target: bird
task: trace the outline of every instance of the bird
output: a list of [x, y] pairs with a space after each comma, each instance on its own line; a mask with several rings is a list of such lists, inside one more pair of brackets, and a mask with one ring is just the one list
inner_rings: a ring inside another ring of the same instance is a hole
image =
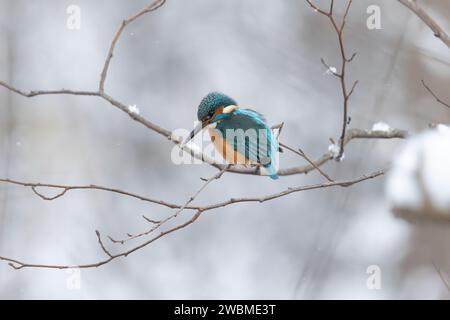
[[215, 148], [228, 164], [239, 164], [247, 166], [257, 166], [258, 170], [261, 175], [266, 175], [273, 179], [278, 179], [277, 171], [278, 167], [279, 144], [278, 141], [263, 115], [251, 109], [239, 107], [236, 101], [228, 96], [220, 92], [209, 92], [201, 101], [198, 107], [197, 116], [199, 122], [182, 144], [186, 144], [197, 134], [207, 127], [210, 136]]

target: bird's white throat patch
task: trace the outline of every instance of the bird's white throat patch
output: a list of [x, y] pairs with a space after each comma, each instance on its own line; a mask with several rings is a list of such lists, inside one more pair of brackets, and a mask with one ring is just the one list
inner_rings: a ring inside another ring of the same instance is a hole
[[238, 107], [235, 105], [230, 105], [228, 106], [223, 109], [223, 113], [230, 113], [237, 109]]
[[208, 129], [215, 129], [217, 125], [217, 122], [214, 122], [209, 124], [205, 127]]

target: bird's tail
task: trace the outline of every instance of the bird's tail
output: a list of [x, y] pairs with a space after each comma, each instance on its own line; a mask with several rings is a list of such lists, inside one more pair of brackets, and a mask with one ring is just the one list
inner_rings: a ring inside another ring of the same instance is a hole
[[261, 175], [266, 175], [275, 180], [276, 179], [280, 178], [279, 177], [277, 174], [277, 171], [271, 163], [270, 165], [266, 166], [262, 166], [260, 167], [260, 171]]
[[269, 142], [270, 140], [270, 163], [266, 165], [260, 167], [260, 172], [262, 175], [266, 175], [275, 180], [279, 178], [278, 174], [277, 173], [279, 166], [279, 149], [278, 136], [271, 131], [273, 130], [268, 129], [270, 137]]

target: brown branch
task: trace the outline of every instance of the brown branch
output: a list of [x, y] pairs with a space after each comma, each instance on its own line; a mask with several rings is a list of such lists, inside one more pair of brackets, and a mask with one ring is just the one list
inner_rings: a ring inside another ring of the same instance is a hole
[[99, 96], [99, 93], [95, 91], [81, 91], [64, 89], [56, 90], [34, 90], [27, 92], [20, 89], [14, 87], [8, 84], [3, 81], [0, 81], [0, 86], [1, 86], [15, 93], [25, 97], [34, 97], [44, 95], [68, 95], [91, 96]]
[[[344, 140], [344, 145], [354, 139], [405, 139], [408, 135], [407, 131], [399, 129], [392, 129], [388, 132], [380, 132], [362, 129], [353, 128], [348, 130], [347, 131]], [[335, 158], [332, 152], [327, 152], [314, 161], [314, 165], [309, 164], [307, 165], [297, 166], [286, 168], [282, 168], [278, 170], [277, 175], [282, 176], [286, 176], [300, 174], [306, 174], [314, 170], [329, 161]], [[226, 171], [240, 174], [259, 175], [257, 168], [250, 168], [237, 166], [233, 166]], [[213, 164], [213, 166], [223, 169], [224, 165], [217, 164]]]
[[386, 170], [380, 170], [367, 175], [361, 176], [355, 179], [341, 181], [327, 182], [320, 184], [292, 187], [286, 189], [280, 192], [260, 197], [236, 198], [232, 198], [228, 200], [207, 206], [201, 208], [188, 220], [167, 230], [162, 232], [137, 246], [134, 247], [116, 254], [112, 254], [106, 259], [91, 263], [75, 265], [53, 264], [45, 264], [29, 263], [16, 259], [0, 256], [0, 260], [9, 262], [9, 265], [15, 269], [30, 268], [64, 269], [79, 268], [83, 269], [100, 267], [120, 257], [125, 257], [147, 246], [157, 240], [169, 234], [184, 228], [197, 220], [203, 212], [214, 209], [238, 203], [251, 202], [256, 202], [260, 203], [286, 196], [290, 194], [305, 191], [339, 186], [344, 187], [348, 187], [361, 182], [378, 177], [384, 174]]
[[[161, 232], [139, 245], [116, 254], [109, 252], [104, 245], [99, 232], [96, 232], [98, 242], [102, 250], [109, 257], [96, 263], [77, 265], [63, 265], [29, 264], [18, 260], [0, 256], [0, 260], [6, 261], [15, 269], [31, 267], [67, 269], [68, 268], [89, 268], [98, 267], [118, 258], [127, 256], [164, 236], [181, 229], [195, 222], [203, 212], [241, 202], [263, 202], [283, 197], [291, 193], [335, 186], [347, 187], [352, 185], [384, 174], [383, 170], [348, 181], [331, 181], [321, 184], [293, 187], [280, 192], [260, 197], [246, 198], [234, 198], [221, 202], [200, 207], [189, 205], [210, 182], [221, 177], [225, 171], [249, 174], [258, 174], [257, 168], [251, 169], [220, 164], [209, 158], [201, 151], [185, 146], [180, 146], [181, 141], [180, 137], [174, 137], [171, 132], [148, 120], [131, 110], [128, 106], [105, 93], [104, 86], [115, 47], [126, 26], [145, 14], [155, 10], [164, 4], [166, 0], [157, 0], [134, 15], [123, 21], [116, 32], [111, 42], [100, 77], [98, 91], [77, 91], [64, 89], [58, 90], [23, 91], [1, 81], [0, 86], [25, 97], [33, 97], [44, 95], [64, 94], [84, 96], [97, 96], [129, 115], [132, 119], [163, 136], [167, 138], [195, 157], [208, 163], [221, 170], [214, 176], [205, 180], [205, 184], [187, 201], [182, 205], [173, 204], [127, 192], [122, 190], [92, 185], [86, 186], [68, 186], [49, 184], [23, 182], [7, 179], [0, 179], [0, 182], [9, 183], [31, 188], [33, 192], [43, 200], [54, 200], [63, 196], [69, 191], [79, 189], [92, 189], [106, 191], [120, 194], [172, 208], [179, 209], [173, 214], [162, 221], [156, 221], [143, 216], [144, 219], [153, 224], [158, 228], [171, 219], [175, 218], [185, 209], [196, 210], [195, 214], [188, 220], [171, 228]], [[350, 0], [339, 28], [336, 23], [333, 16], [333, 0], [330, 5], [329, 17], [338, 34], [343, 62], [343, 66], [339, 76], [343, 87], [344, 101], [347, 101], [353, 91], [355, 84], [348, 94], [345, 87], [345, 64], [354, 59], [355, 53], [348, 59], [343, 49], [342, 33], [351, 3]], [[357, 138], [389, 138], [404, 137], [406, 133], [398, 131], [385, 132], [379, 133], [355, 129], [356, 130], [346, 132], [345, 128], [341, 140], [342, 146], [352, 139]], [[314, 163], [301, 152], [310, 164], [306, 166], [297, 167], [280, 170], [278, 175], [285, 175], [303, 173], [316, 169], [323, 174], [318, 167], [334, 157], [328, 152]], [[42, 187], [59, 189], [59, 193], [54, 196], [46, 196], [37, 190]], [[347, 107], [344, 103], [344, 117], [346, 118]], [[136, 236], [128, 235], [135, 238]]]
[[17, 270], [24, 268], [36, 268], [59, 269], [65, 269], [82, 268], [82, 269], [99, 267], [108, 263], [120, 257], [126, 257], [130, 254], [148, 245], [162, 237], [168, 234], [172, 233], [185, 227], [191, 224], [197, 220], [200, 215], [200, 211], [198, 211], [191, 219], [182, 224], [176, 226], [161, 233], [147, 241], [131, 249], [117, 254], [113, 254], [106, 259], [96, 262], [88, 264], [78, 265], [58, 265], [27, 263], [20, 261], [16, 259], [12, 259], [7, 257], [0, 256], [0, 260], [6, 261], [13, 268]]
[[280, 142], [280, 146], [294, 153], [299, 155], [303, 158], [309, 163], [324, 177], [329, 181], [331, 182], [334, 181], [334, 180], [330, 178], [328, 174], [327, 174], [322, 170], [308, 157], [306, 155], [301, 149], [296, 150]]
[[28, 98], [46, 95], [65, 95], [88, 96], [94, 96], [99, 97], [108, 102], [122, 111], [126, 113], [134, 120], [142, 124], [148, 128], [160, 134], [169, 139], [171, 139], [171, 132], [168, 130], [161, 127], [139, 115], [135, 113], [130, 111], [128, 107], [124, 104], [113, 98], [104, 92], [94, 91], [82, 91], [62, 89], [58, 90], [35, 90], [27, 92], [23, 90], [19, 89], [8, 84], [3, 81], [0, 81], [0, 86], [20, 95]]
[[[189, 198], [175, 213], [171, 215], [164, 219], [157, 222], [149, 219], [144, 216], [143, 215], [144, 219], [154, 224], [153, 227], [143, 232], [134, 235], [130, 234], [127, 234], [128, 237], [124, 239], [116, 240], [110, 236], [107, 237], [114, 243], [124, 244], [125, 242], [145, 236], [153, 232], [172, 219], [177, 218], [180, 213], [185, 210], [190, 203], [195, 200], [202, 191], [213, 181], [221, 178], [228, 168], [226, 167], [220, 171], [213, 176], [207, 179], [202, 180], [206, 182], [196, 191], [196, 193]], [[203, 208], [197, 208], [198, 211], [204, 211]]]
[[341, 88], [343, 100], [343, 113], [342, 128], [339, 143], [339, 152], [335, 158], [338, 161], [342, 160], [344, 153], [344, 148], [345, 144], [344, 142], [346, 134], [347, 126], [349, 122], [348, 109], [348, 105], [349, 99], [353, 92], [358, 82], [359, 81], [355, 81], [349, 92], [347, 91], [346, 76], [346, 71], [347, 63], [351, 62], [356, 57], [356, 52], [349, 58], [347, 57], [344, 44], [343, 33], [347, 17], [353, 0], [348, 0], [342, 20], [339, 26], [333, 14], [334, 0], [330, 0], [330, 8], [328, 12], [320, 9], [309, 0], [305, 1], [317, 12], [327, 17], [330, 21], [332, 26], [336, 33], [338, 40], [339, 48], [341, 56], [341, 69], [339, 73], [334, 71], [325, 61], [322, 57], [321, 62], [326, 66], [327, 70], [340, 79]]
[[68, 190], [69, 189], [65, 188], [59, 193], [54, 196], [50, 197], [46, 196], [41, 193], [37, 191], [37, 187], [35, 186], [31, 186], [32, 191], [38, 196], [42, 199], [44, 200], [51, 201], [56, 199], [65, 195]]
[[104, 252], [105, 254], [111, 258], [114, 256], [107, 250], [102, 241], [100, 233], [98, 230], [95, 230], [96, 235], [98, 240], [98, 242], [101, 248]]
[[450, 37], [436, 21], [422, 8], [418, 5], [417, 1], [413, 0], [397, 0], [402, 4], [410, 10], [426, 24], [433, 32], [435, 37], [439, 38], [449, 49], [450, 47]]
[[444, 284], [449, 292], [450, 292], [450, 284], [448, 280], [446, 278], [441, 269], [442, 268], [439, 268], [437, 264], [433, 261], [432, 263], [441, 280]]
[[280, 198], [293, 193], [311, 190], [331, 187], [338, 186], [344, 187], [348, 187], [361, 182], [378, 177], [385, 174], [386, 170], [380, 170], [375, 172], [365, 175], [359, 177], [355, 179], [346, 181], [339, 181], [327, 182], [320, 184], [307, 185], [307, 186], [290, 187], [283, 191], [276, 193], [260, 197], [242, 198], [232, 198], [226, 201], [225, 201], [207, 206], [201, 208], [204, 211], [215, 209], [237, 203], [246, 202], [256, 202], [261, 203], [275, 199]]
[[[222, 163], [218, 163], [213, 159], [205, 154], [200, 150], [196, 150], [187, 145], [181, 146], [182, 141], [181, 137], [176, 137], [168, 130], [148, 120], [136, 113], [130, 111], [127, 105], [115, 99], [103, 91], [87, 91], [55, 90], [45, 91], [45, 90], [25, 92], [1, 81], [0, 85], [16, 93], [26, 97], [33, 97], [41, 95], [54, 94], [66, 94], [86, 96], [97, 96], [108, 102], [115, 107], [129, 115], [132, 119], [148, 128], [170, 140], [175, 144], [179, 145], [186, 152], [194, 157], [207, 163], [220, 170], [227, 166]], [[280, 169], [277, 174], [281, 176], [306, 173], [315, 169], [315, 166], [310, 165], [306, 166], [302, 166]], [[258, 168], [249, 168], [241, 166], [231, 166], [226, 170], [229, 172], [241, 174], [260, 175]], [[126, 20], [134, 20], [151, 10], [155, 10], [163, 4], [163, 1], [156, 1]], [[109, 52], [113, 52], [116, 43], [123, 30], [122, 23], [117, 31], [122, 30], [121, 32], [117, 32], [113, 38], [108, 52], [107, 59], [111, 60]], [[317, 167], [330, 160], [329, 153], [323, 156], [314, 163]], [[107, 71], [101, 73], [105, 75], [103, 76], [101, 74], [100, 81], [104, 83], [101, 77], [106, 78], [109, 62], [102, 68]], [[313, 8], [318, 9], [309, 1], [307, 1]], [[355, 54], [354, 53], [350, 59], [346, 59], [348, 62], [352, 60]], [[324, 14], [330, 14], [320, 10], [316, 10]], [[345, 127], [348, 124], [345, 121]]]
[[122, 22], [115, 34], [112, 41], [100, 76], [99, 87], [98, 91], [101, 93], [104, 93], [104, 86], [109, 68], [110, 63], [112, 59], [115, 47], [122, 33], [126, 26], [145, 14], [156, 10], [162, 6], [167, 0], [156, 0], [137, 13], [122, 21]]
[[[344, 139], [344, 145], [345, 145], [354, 139], [404, 139], [408, 136], [408, 132], [403, 130], [396, 129], [392, 129], [386, 132], [368, 130], [353, 128], [348, 130]], [[284, 176], [298, 174], [305, 174], [315, 169], [315, 167], [319, 167], [326, 163], [334, 158], [334, 153], [330, 151], [325, 153], [318, 159], [314, 161], [314, 166], [310, 164], [309, 165], [289, 168], [279, 170], [278, 175]]]
[[[143, 201], [160, 205], [173, 209], [178, 209], [182, 207], [182, 204], [171, 203], [163, 200], [141, 195], [120, 189], [91, 184], [89, 185], [67, 185], [30, 182], [7, 179], [0, 179], [0, 183], [6, 183], [31, 188], [35, 194], [42, 199], [47, 201], [54, 200], [65, 195], [70, 191], [81, 190], [94, 190], [114, 193], [137, 199]], [[408, 135], [407, 131], [396, 129], [392, 129], [388, 131], [376, 131], [353, 128], [348, 130], [344, 140], [345, 144], [349, 143], [352, 139], [405, 139]], [[309, 163], [308, 165], [293, 167], [279, 170], [278, 175], [306, 174], [318, 168], [333, 158], [332, 152], [325, 152], [322, 156], [315, 160], [305, 158]], [[47, 196], [38, 191], [38, 188], [60, 189], [61, 191], [54, 196]], [[254, 169], [248, 168], [241, 168], [243, 174], [257, 174]], [[187, 206], [183, 209], [198, 210], [202, 208], [199, 206]], [[302, 152], [289, 147], [298, 154]], [[280, 143], [283, 147], [287, 148], [287, 145]], [[306, 155], [303, 153], [302, 158]], [[231, 170], [225, 170], [228, 172]]]
[[161, 220], [154, 220], [149, 218], [144, 215], [142, 215], [142, 218], [150, 223], [155, 224], [157, 224], [161, 222]]
[[447, 103], [442, 100], [430, 89], [428, 85], [427, 86], [424, 80], [421, 80], [422, 84], [431, 95], [435, 98], [437, 102], [447, 107], [448, 108], [450, 108], [450, 104]]
[[[9, 179], [0, 179], [0, 183], [6, 183], [31, 188], [33, 192], [41, 198], [41, 199], [49, 201], [54, 200], [66, 194], [70, 191], [77, 190], [95, 190], [109, 192], [119, 194], [130, 197], [140, 200], [164, 206], [170, 208], [174, 209], [181, 208], [181, 205], [167, 202], [159, 199], [144, 196], [133, 193], [119, 189], [115, 188], [107, 187], [96, 185], [63, 185], [53, 184], [39, 183], [27, 182]], [[63, 190], [54, 196], [46, 196], [37, 190], [37, 188], [45, 188], [56, 189]], [[196, 210], [199, 208], [197, 207], [188, 206], [184, 209], [191, 209]]]
[[148, 120], [136, 113], [130, 111], [126, 105], [113, 98], [104, 91], [104, 83], [105, 83], [110, 64], [116, 44], [125, 27], [129, 24], [145, 14], [154, 11], [162, 6], [166, 0], [156, 0], [146, 7], [122, 22], [112, 40], [109, 49], [100, 77], [99, 84], [99, 89], [96, 91], [77, 91], [64, 89], [58, 90], [36, 90], [27, 92], [12, 86], [0, 80], [0, 85], [11, 91], [28, 98], [44, 95], [59, 95], [63, 94], [85, 96], [96, 96], [101, 98], [129, 115], [134, 120], [142, 124], [148, 128], [160, 134], [169, 139], [171, 139], [171, 132]]

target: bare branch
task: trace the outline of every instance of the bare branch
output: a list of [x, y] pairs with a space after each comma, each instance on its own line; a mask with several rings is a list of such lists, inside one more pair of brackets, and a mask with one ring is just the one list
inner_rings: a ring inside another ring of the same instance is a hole
[[331, 5], [330, 12], [326, 12], [322, 10], [315, 5], [309, 0], [306, 0], [307, 3], [312, 7], [314, 11], [318, 12], [326, 16], [328, 16], [332, 14], [332, 10], [333, 0], [331, 0]]
[[327, 70], [327, 72], [328, 72], [339, 78], [340, 78], [343, 76], [335, 71], [335, 68], [331, 67], [324, 59], [325, 58], [321, 58], [321, 61], [323, 65], [324, 65]]
[[98, 230], [95, 230], [96, 235], [98, 240], [98, 242], [101, 248], [104, 252], [105, 254], [111, 258], [114, 256], [107, 250], [102, 241], [100, 233]]
[[[95, 190], [114, 193], [130, 197], [174, 209], [179, 209], [183, 205], [168, 202], [158, 199], [141, 195], [120, 189], [91, 184], [89, 185], [70, 185], [52, 184], [36, 182], [28, 182], [9, 179], [0, 179], [0, 183], [6, 183], [31, 188], [38, 196], [44, 200], [54, 200], [66, 194], [70, 191], [81, 190]], [[408, 135], [407, 131], [396, 129], [392, 129], [388, 131], [376, 131], [353, 128], [348, 130], [344, 142], [346, 144], [354, 139], [405, 139]], [[314, 161], [308, 158], [311, 161], [309, 165], [288, 168], [279, 170], [278, 175], [284, 176], [298, 174], [305, 174], [321, 166], [333, 158], [332, 152], [327, 152]], [[36, 188], [46, 188], [62, 190], [55, 196], [50, 197], [42, 194]], [[256, 169], [246, 168], [241, 168], [242, 172], [237, 169], [236, 173], [249, 174], [257, 174]], [[201, 206], [188, 206], [183, 209], [200, 210]], [[286, 144], [280, 143], [284, 148]], [[225, 170], [228, 172], [231, 170]]]
[[416, 0], [397, 0], [402, 4], [410, 10], [417, 16], [433, 31], [434, 35], [438, 38], [450, 49], [450, 37], [436, 21], [422, 8], [419, 5]]
[[345, 142], [344, 143], [348, 122], [349, 124], [348, 109], [348, 101], [353, 92], [358, 81], [355, 81], [350, 91], [347, 91], [346, 76], [346, 69], [347, 63], [351, 62], [355, 57], [357, 53], [353, 53], [351, 57], [347, 58], [345, 51], [343, 36], [343, 33], [347, 17], [353, 0], [348, 0], [342, 20], [340, 25], [338, 25], [333, 14], [334, 1], [331, 0], [330, 8], [329, 12], [322, 11], [309, 0], [305, 1], [316, 11], [321, 13], [329, 19], [336, 33], [338, 40], [341, 57], [341, 70], [339, 73], [334, 71], [325, 61], [322, 57], [321, 61], [331, 73], [340, 79], [341, 88], [343, 99], [343, 114], [342, 127], [339, 145], [340, 145], [339, 152], [335, 159], [339, 161], [343, 158]]
[[294, 153], [299, 155], [312, 165], [319, 173], [329, 181], [331, 182], [335, 180], [332, 179], [324, 172], [308, 157], [306, 155], [303, 151], [304, 150], [299, 149], [298, 151], [282, 143], [279, 145]]
[[232, 198], [226, 201], [206, 206], [199, 210], [188, 220], [181, 224], [162, 232], [150, 239], [128, 250], [116, 254], [112, 254], [106, 259], [91, 263], [78, 265], [50, 264], [45, 264], [29, 263], [15, 259], [2, 256], [0, 256], [0, 260], [9, 262], [9, 265], [15, 269], [30, 268], [64, 269], [79, 268], [83, 269], [100, 267], [120, 257], [126, 257], [130, 254], [135, 252], [147, 246], [157, 240], [169, 234], [184, 228], [197, 220], [203, 212], [214, 209], [238, 203], [249, 202], [256, 202], [260, 203], [283, 197], [288, 195], [294, 193], [310, 190], [326, 188], [338, 186], [344, 187], [348, 187], [361, 182], [381, 176], [385, 173], [385, 170], [380, 170], [370, 174], [361, 176], [355, 179], [349, 180], [329, 182], [320, 184], [292, 187], [280, 192], [260, 197], [238, 198]]
[[[197, 198], [200, 193], [213, 181], [221, 178], [228, 168], [226, 167], [220, 171], [213, 176], [205, 180], [205, 183], [197, 190], [195, 194], [190, 197], [175, 213], [162, 220], [155, 223], [155, 221], [149, 219], [144, 216], [144, 219], [155, 224], [153, 227], [143, 232], [133, 235], [129, 233], [127, 239], [116, 240], [110, 236], [107, 237], [114, 243], [119, 243], [123, 244], [128, 241], [145, 236], [153, 232], [169, 221], [177, 217], [184, 210], [185, 210], [188, 205]], [[203, 208], [196, 209], [200, 212], [204, 211]]]
[[149, 218], [144, 215], [142, 215], [142, 218], [150, 223], [154, 224], [158, 224], [162, 221], [160, 220], [154, 220]]
[[[39, 196], [41, 199], [49, 201], [54, 200], [64, 195], [69, 191], [78, 190], [96, 190], [109, 192], [119, 194], [130, 197], [147, 202], [161, 205], [172, 209], [181, 208], [181, 205], [168, 202], [154, 198], [144, 196], [133, 193], [119, 189], [110, 187], [106, 187], [97, 185], [65, 185], [51, 184], [41, 183], [25, 182], [16, 180], [8, 179], [0, 179], [0, 183], [7, 183], [31, 188], [35, 194]], [[58, 189], [62, 191], [55, 196], [50, 197], [42, 194], [41, 192], [37, 191], [37, 188], [43, 188]], [[199, 208], [197, 207], [188, 206], [184, 209], [192, 209], [196, 210]]]
[[98, 88], [99, 93], [104, 93], [104, 86], [106, 79], [109, 67], [113, 54], [115, 47], [122, 33], [126, 26], [145, 14], [156, 10], [164, 4], [166, 0], [157, 0], [147, 6], [139, 12], [122, 21], [122, 22], [115, 34], [112, 41], [100, 76], [99, 86], [99, 90]]
[[[13, 87], [1, 81], [0, 85], [16, 93], [26, 97], [34, 97], [39, 95], [54, 94], [68, 94], [86, 96], [97, 96], [105, 100], [115, 107], [129, 115], [132, 119], [143, 125], [149, 129], [165, 137], [181, 147], [182, 150], [220, 170], [226, 167], [226, 164], [219, 163], [199, 150], [193, 148], [188, 145], [181, 146], [182, 137], [176, 137], [168, 130], [160, 126], [129, 110], [128, 106], [102, 91], [77, 91], [65, 90], [37, 91], [25, 92], [19, 89]], [[278, 173], [279, 176], [306, 173], [314, 169], [314, 166], [309, 165], [290, 168], [280, 169]], [[226, 171], [241, 174], [260, 175], [258, 168], [250, 168], [239, 166], [230, 166]], [[156, 1], [131, 17], [127, 19], [133, 21], [144, 14], [157, 9], [165, 2], [163, 1]], [[113, 52], [117, 40], [123, 32], [116, 32], [111, 43], [110, 51]], [[328, 155], [325, 155], [314, 163], [319, 166], [330, 159]], [[104, 64], [104, 78], [106, 78], [109, 62]], [[321, 13], [327, 16], [332, 15], [321, 10], [317, 10]], [[348, 122], [344, 120], [343, 131], [346, 132], [346, 126]], [[310, 2], [312, 1], [307, 1], [314, 9], [319, 9]], [[108, 54], [107, 59], [111, 60], [112, 56]], [[339, 38], [342, 39], [342, 33], [339, 33]], [[346, 111], [343, 118], [347, 119]], [[344, 105], [344, 112], [346, 109], [346, 102]], [[118, 31], [123, 29], [120, 25]], [[351, 58], [346, 60], [351, 60], [355, 54]], [[341, 138], [341, 144], [344, 139]], [[346, 94], [347, 99], [350, 97]]]
[[182, 229], [196, 221], [200, 215], [200, 210], [189, 220], [182, 224], [176, 226], [163, 232], [141, 244], [129, 250], [116, 254], [112, 255], [106, 259], [96, 262], [88, 264], [76, 265], [58, 265], [26, 263], [18, 260], [0, 256], [0, 260], [8, 262], [11, 267], [17, 270], [24, 268], [35, 268], [58, 269], [70, 269], [79, 268], [83, 269], [92, 268], [96, 268], [106, 264], [120, 257], [126, 257], [130, 254], [152, 243], [160, 238], [165, 236], [178, 230]]
[[35, 186], [31, 186], [32, 191], [38, 196], [42, 199], [44, 200], [51, 201], [63, 196], [64, 195], [65, 195], [68, 190], [69, 189], [65, 188], [59, 193], [54, 196], [50, 197], [46, 196], [41, 193], [37, 191], [37, 187]]
[[351, 89], [347, 95], [347, 99], [350, 98], [350, 97], [352, 94], [355, 88], [359, 81], [357, 79], [352, 86]]
[[0, 86], [1, 86], [15, 93], [25, 97], [32, 97], [44, 95], [68, 95], [91, 96], [99, 96], [99, 93], [95, 91], [80, 91], [64, 89], [56, 90], [35, 90], [27, 92], [12, 86], [8, 84], [3, 81], [0, 81]]
[[[408, 137], [408, 132], [404, 130], [394, 129], [387, 131], [376, 131], [353, 128], [348, 130], [344, 139], [344, 145], [354, 139], [404, 139]], [[278, 175], [284, 176], [288, 175], [301, 174], [305, 174], [315, 169], [316, 166], [319, 167], [326, 163], [334, 158], [333, 152], [329, 151], [321, 156], [321, 157], [314, 162], [315, 166], [308, 164], [310, 165], [281, 169], [279, 170]]]
[[[28, 182], [9, 179], [0, 179], [0, 183], [6, 183], [31, 188], [35, 194], [41, 198], [48, 201], [57, 199], [65, 195], [70, 191], [81, 190], [95, 190], [114, 193], [137, 199], [143, 201], [156, 204], [174, 209], [179, 209], [184, 205], [167, 202], [163, 200], [141, 195], [120, 189], [91, 184], [89, 185], [72, 185], [52, 184], [36, 182]], [[353, 128], [348, 130], [344, 142], [346, 144], [354, 139], [405, 139], [408, 135], [407, 131], [396, 129], [392, 129], [388, 131], [376, 131]], [[288, 168], [279, 170], [278, 175], [283, 176], [297, 174], [305, 174], [318, 168], [333, 158], [332, 152], [327, 152], [314, 161], [304, 156], [306, 156], [303, 152], [303, 156], [309, 163], [308, 165]], [[59, 189], [61, 191], [54, 196], [46, 196], [37, 190], [37, 188]], [[236, 171], [237, 173], [248, 174], [257, 174], [256, 169], [246, 168], [241, 168], [242, 172]], [[198, 210], [203, 207], [197, 206], [191, 206], [187, 205], [183, 209]], [[289, 147], [296, 153], [301, 155], [301, 152]], [[287, 148], [287, 145], [280, 143], [283, 147]], [[226, 166], [221, 170], [226, 169]], [[225, 170], [228, 172], [231, 170]]]
[[447, 103], [440, 99], [429, 87], [425, 82], [424, 80], [421, 80], [422, 84], [431, 95], [435, 98], [437, 102], [443, 105], [448, 108], [450, 108], [450, 104]]
[[435, 262], [432, 262], [433, 265], [440, 278], [446, 287], [449, 292], [450, 292], [450, 284], [448, 280], [446, 278], [442, 271]]
[[[317, 169], [328, 181], [326, 183], [303, 186], [291, 187], [279, 192], [259, 197], [233, 198], [224, 201], [203, 206], [194, 206], [190, 205], [209, 183], [220, 178], [226, 171], [247, 174], [259, 174], [258, 168], [248, 168], [217, 163], [206, 155], [200, 150], [181, 144], [181, 138], [172, 136], [172, 132], [146, 119], [130, 109], [127, 105], [115, 99], [106, 93], [104, 88], [110, 65], [116, 45], [126, 26], [145, 14], [160, 8], [166, 0], [156, 0], [137, 13], [122, 21], [112, 40], [101, 72], [97, 91], [76, 91], [64, 89], [56, 90], [23, 91], [3, 82], [0, 85], [11, 91], [28, 98], [43, 95], [65, 94], [83, 96], [96, 96], [106, 101], [149, 129], [161, 135], [175, 143], [183, 150], [219, 169], [218, 173], [207, 179], [200, 189], [182, 205], [170, 203], [157, 199], [142, 196], [118, 189], [93, 185], [75, 186], [23, 182], [9, 179], [0, 179], [0, 182], [13, 184], [29, 188], [42, 199], [48, 201], [55, 200], [65, 195], [70, 191], [82, 189], [99, 190], [115, 193], [176, 209], [175, 213], [162, 220], [156, 221], [143, 216], [145, 220], [153, 225], [151, 229], [136, 235], [128, 234], [128, 238], [123, 240], [115, 240], [109, 237], [111, 241], [120, 243], [143, 236], [152, 234], [151, 238], [128, 250], [113, 254], [104, 246], [100, 233], [96, 230], [97, 239], [102, 251], [108, 256], [103, 260], [89, 264], [73, 265], [58, 265], [25, 263], [19, 260], [0, 256], [0, 260], [8, 262], [10, 266], [16, 269], [28, 268], [32, 267], [65, 269], [70, 268], [91, 268], [98, 267], [121, 257], [125, 257], [145, 247], [158, 239], [183, 228], [193, 223], [206, 211], [242, 202], [263, 202], [280, 198], [296, 192], [337, 186], [346, 187], [383, 175], [385, 171], [381, 170], [352, 180], [334, 181], [319, 168], [323, 164], [334, 157], [329, 151], [316, 161], [310, 160], [302, 150], [296, 150], [283, 145], [309, 162], [307, 166], [297, 167], [279, 170], [278, 175], [286, 175], [304, 173]], [[347, 102], [355, 87], [356, 82], [348, 93], [346, 89], [345, 74], [346, 63], [352, 61], [356, 53], [349, 58], [346, 56], [343, 43], [343, 31], [352, 0], [348, 2], [342, 22], [338, 27], [333, 15], [334, 0], [331, 0], [329, 13], [319, 9], [308, 0], [306, 0], [315, 10], [329, 18], [338, 36], [342, 62], [341, 72], [337, 73], [329, 69], [340, 78], [344, 101], [344, 123], [341, 138], [341, 153], [345, 144], [356, 138], [404, 138], [407, 133], [399, 130], [392, 130], [388, 132], [376, 132], [358, 129], [346, 130], [347, 120]], [[177, 217], [186, 209], [197, 211], [189, 219], [184, 222], [157, 234], [155, 230], [164, 228], [167, 222]], [[57, 189], [58, 193], [53, 196], [45, 196], [38, 188], [50, 188]], [[323, 60], [324, 65], [328, 65]]]

